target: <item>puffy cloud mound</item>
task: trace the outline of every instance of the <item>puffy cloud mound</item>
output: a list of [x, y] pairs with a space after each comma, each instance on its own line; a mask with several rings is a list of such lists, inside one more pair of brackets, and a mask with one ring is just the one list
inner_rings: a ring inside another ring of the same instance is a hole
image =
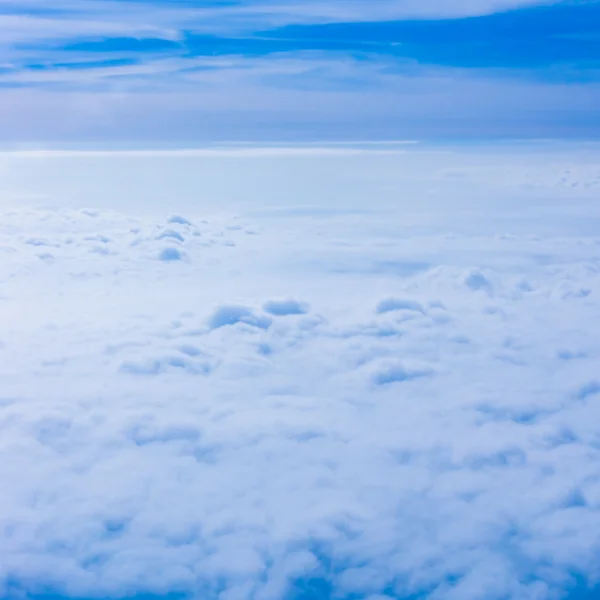
[[301, 315], [306, 314], [309, 310], [309, 304], [289, 298], [282, 300], [272, 300], [265, 303], [263, 307], [266, 312], [274, 316], [282, 316]]
[[209, 328], [215, 329], [231, 325], [235, 325], [239, 323], [244, 323], [264, 329], [268, 329], [273, 321], [267, 317], [263, 317], [255, 315], [252, 310], [243, 306], [225, 305], [217, 308], [208, 320]]
[[183, 259], [184, 255], [180, 250], [176, 248], [169, 247], [164, 249], [160, 252], [159, 258], [161, 261], [170, 262], [179, 261]]

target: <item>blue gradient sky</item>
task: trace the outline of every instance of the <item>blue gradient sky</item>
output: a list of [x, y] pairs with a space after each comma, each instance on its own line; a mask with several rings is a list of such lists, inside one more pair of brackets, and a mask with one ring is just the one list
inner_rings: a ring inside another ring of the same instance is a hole
[[533, 0], [230, 0], [217, 1], [183, 0], [158, 1], [144, 0], [0, 0], [1, 59], [0, 64], [0, 127], [3, 142], [88, 142], [185, 143], [226, 140], [276, 141], [492, 138], [597, 138], [600, 133], [600, 1], [540, 2]]

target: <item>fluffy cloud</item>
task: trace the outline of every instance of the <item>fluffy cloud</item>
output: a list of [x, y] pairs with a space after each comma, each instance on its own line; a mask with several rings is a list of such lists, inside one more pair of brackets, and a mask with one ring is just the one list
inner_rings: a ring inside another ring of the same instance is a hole
[[[9, 598], [53, 594], [76, 598], [182, 594], [204, 599], [358, 598], [378, 599], [424, 597], [443, 600], [561, 599], [582, 580], [596, 584], [600, 527], [597, 436], [600, 351], [597, 296], [600, 292], [597, 235], [573, 234], [550, 200], [534, 208], [541, 236], [514, 230], [532, 225], [525, 207], [517, 220], [489, 226], [490, 205], [473, 221], [457, 229], [462, 214], [458, 195], [452, 208], [457, 220], [421, 233], [412, 222], [418, 206], [395, 217], [283, 213], [277, 217], [207, 217], [196, 209], [161, 218], [92, 210], [20, 208], [3, 212], [0, 227], [2, 297], [0, 431], [0, 595]], [[591, 187], [585, 192], [572, 187], [598, 181], [546, 169], [542, 177], [523, 160], [495, 171], [522, 175], [512, 189], [540, 190], [570, 203], [569, 214], [598, 220]], [[462, 171], [438, 170], [442, 182], [462, 181], [463, 191], [489, 175], [471, 172], [473, 155]], [[166, 251], [181, 253], [185, 260], [161, 260]], [[509, 202], [496, 210], [495, 217], [512, 215]], [[399, 264], [421, 265], [406, 274]]]

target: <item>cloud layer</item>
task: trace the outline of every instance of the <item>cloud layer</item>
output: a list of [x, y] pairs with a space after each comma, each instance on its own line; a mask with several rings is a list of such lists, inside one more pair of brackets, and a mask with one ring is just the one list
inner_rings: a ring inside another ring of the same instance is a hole
[[[418, 205], [394, 215], [283, 211], [279, 216], [214, 217], [191, 211], [143, 217], [104, 210], [21, 208], [3, 211], [0, 227], [2, 293], [0, 431], [0, 596], [7, 598], [194, 598], [227, 600], [316, 599], [552, 600], [583, 592], [600, 580], [596, 561], [600, 536], [598, 457], [600, 238], [573, 232], [559, 213], [599, 222], [594, 194], [600, 180], [593, 154], [560, 172], [550, 164], [537, 172], [526, 155], [494, 170], [505, 177], [504, 200], [521, 190], [537, 206], [502, 204], [491, 220], [489, 206], [461, 224], [461, 194], [446, 198], [457, 218], [427, 231], [409, 225], [418, 215]], [[423, 160], [441, 182], [461, 182], [464, 196], [478, 182], [500, 191], [488, 172], [473, 169], [478, 153], [463, 156], [463, 167], [449, 171], [444, 153]]]

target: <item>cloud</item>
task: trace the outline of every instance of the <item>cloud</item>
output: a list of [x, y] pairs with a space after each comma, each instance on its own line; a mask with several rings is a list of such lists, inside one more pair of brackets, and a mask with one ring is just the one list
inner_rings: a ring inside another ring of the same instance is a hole
[[402, 299], [390, 298], [381, 301], [377, 308], [377, 313], [380, 314], [403, 310], [425, 313], [423, 307], [418, 301], [407, 299]]
[[307, 314], [309, 310], [309, 305], [305, 303], [289, 298], [291, 299], [276, 300], [272, 300], [266, 303], [263, 307], [266, 312], [274, 316], [286, 316]]
[[262, 317], [255, 315], [251, 309], [243, 306], [229, 305], [224, 305], [216, 309], [208, 321], [208, 324], [211, 329], [217, 329], [223, 327], [235, 325], [239, 323], [246, 324], [264, 329], [268, 329], [272, 322], [268, 317]]
[[[426, 194], [394, 194], [396, 213], [373, 211], [336, 213], [281, 211], [275, 216], [210, 217], [197, 201], [185, 207], [172, 186], [169, 203], [149, 206], [145, 215], [129, 214], [134, 199], [127, 178], [119, 181], [122, 196], [108, 198], [125, 211], [32, 208], [39, 199], [23, 200], [0, 219], [2, 297], [0, 435], [0, 597], [118, 598], [183, 596], [237, 600], [319, 598], [403, 599], [419, 596], [448, 600], [569, 598], [600, 582], [595, 560], [600, 529], [597, 434], [598, 295], [600, 291], [596, 202], [597, 148], [574, 151], [534, 145], [495, 151], [458, 149], [397, 151], [391, 164], [379, 153], [370, 158], [387, 184], [404, 168], [404, 186], [422, 176], [427, 189], [442, 185], [447, 212], [433, 215]], [[171, 159], [193, 172], [235, 160], [222, 154], [171, 156], [118, 155], [114, 160], [129, 171], [141, 160], [149, 177]], [[355, 177], [365, 157], [316, 150], [311, 163]], [[32, 182], [36, 161], [69, 161], [93, 188], [89, 165], [105, 156], [19, 156]], [[158, 262], [167, 231], [180, 234], [173, 247], [190, 258], [175, 265]], [[308, 154], [295, 154], [279, 165], [288, 186]], [[428, 266], [410, 275], [377, 268], [395, 261], [412, 261]], [[243, 157], [255, 172], [268, 157], [250, 153]], [[589, 235], [579, 228], [580, 217], [589, 224]], [[89, 253], [95, 247], [109, 248], [109, 254]], [[50, 249], [54, 260], [39, 260]]]
[[171, 262], [178, 261], [182, 260], [184, 256], [182, 252], [177, 248], [167, 247], [160, 252], [159, 257], [160, 261]]
[[168, 39], [176, 35], [173, 30], [162, 28], [156, 25], [134, 24], [117, 20], [107, 22], [92, 20], [45, 18], [38, 16], [26, 14], [15, 15], [5, 14], [0, 17], [0, 22], [4, 35], [2, 42], [4, 45], [17, 43], [21, 44], [52, 40], [68, 40], [85, 36], [94, 36], [121, 35], [146, 37], [159, 35]]

